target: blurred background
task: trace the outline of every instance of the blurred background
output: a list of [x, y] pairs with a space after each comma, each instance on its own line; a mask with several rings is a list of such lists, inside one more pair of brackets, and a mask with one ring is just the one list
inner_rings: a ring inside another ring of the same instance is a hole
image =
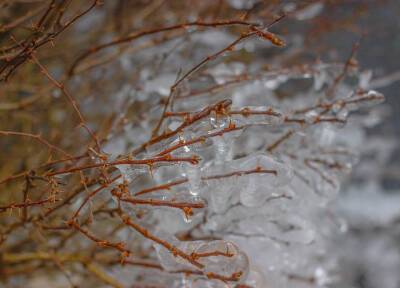
[[[366, 32], [361, 40], [357, 56], [361, 69], [372, 73], [371, 89], [375, 89], [383, 93], [387, 102], [376, 110], [376, 117], [384, 119], [380, 124], [374, 125], [375, 120], [371, 119], [371, 126], [367, 131], [367, 138], [360, 142], [360, 147], [363, 151], [360, 161], [353, 172], [351, 178], [343, 187], [337, 203], [337, 213], [347, 222], [346, 233], [334, 241], [337, 253], [341, 255], [341, 262], [342, 274], [345, 280], [339, 287], [378, 288], [400, 288], [400, 141], [400, 59], [400, 2], [396, 0], [388, 1], [373, 1], [369, 3], [368, 12], [356, 20], [359, 31]], [[327, 56], [346, 59], [351, 50], [351, 46], [358, 38], [352, 32], [338, 30], [333, 33], [334, 37], [326, 37], [325, 42], [336, 51]], [[352, 4], [364, 1], [348, 1], [348, 4], [336, 11], [329, 11], [327, 17], [333, 21], [338, 18], [338, 14], [343, 15], [352, 13]]]

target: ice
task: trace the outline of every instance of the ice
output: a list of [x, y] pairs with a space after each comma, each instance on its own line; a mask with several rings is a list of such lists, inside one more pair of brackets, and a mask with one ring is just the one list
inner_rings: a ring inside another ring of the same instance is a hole
[[371, 107], [377, 105], [381, 103], [385, 100], [384, 95], [374, 90], [370, 90], [366, 92], [359, 95], [356, 95], [345, 100], [347, 108], [352, 111], [367, 107]]
[[[168, 271], [175, 271], [187, 269], [193, 269], [193, 266], [187, 260], [183, 259], [179, 256], [175, 255], [169, 250], [163, 246], [159, 244], [154, 244], [154, 247], [157, 253], [157, 256], [163, 268]], [[173, 236], [169, 233], [164, 231], [160, 231], [155, 235], [159, 238], [167, 242], [175, 248], [180, 250], [186, 253], [186, 250], [191, 248], [191, 246], [186, 245]], [[192, 246], [196, 244], [199, 245], [201, 243], [197, 242], [192, 244], [191, 242]]]
[[251, 180], [248, 181], [258, 183], [261, 185], [271, 185], [275, 187], [287, 185], [291, 180], [293, 175], [292, 168], [287, 159], [286, 162], [276, 159], [269, 155], [262, 153], [258, 153], [242, 160], [241, 168], [246, 170], [256, 169], [260, 169], [260, 173], [255, 173], [248, 176]]
[[250, 270], [249, 269], [249, 274], [246, 281], [246, 285], [249, 285], [250, 287], [257, 288], [262, 288], [266, 287], [266, 282], [265, 277], [262, 272], [260, 268], [252, 266]]
[[209, 194], [210, 200], [209, 202], [211, 210], [216, 213], [224, 213], [233, 203], [234, 196], [239, 193], [240, 186], [238, 186], [241, 181], [233, 178], [231, 179], [227, 179], [223, 181], [221, 180], [215, 180], [210, 183]]
[[240, 196], [240, 200], [243, 205], [247, 207], [258, 207], [263, 205], [267, 198], [269, 198], [272, 193], [274, 189], [272, 186], [268, 185], [263, 185], [259, 183], [255, 182], [258, 180], [254, 179], [250, 179], [249, 184], [246, 188], [241, 191]]
[[315, 134], [316, 142], [317, 140], [319, 146], [322, 147], [327, 147], [331, 146], [334, 142], [337, 132], [335, 128], [329, 125], [325, 125], [323, 124], [318, 127], [316, 132]]
[[361, 73], [359, 77], [359, 87], [362, 89], [368, 89], [370, 85], [370, 84], [373, 74], [372, 70], [366, 70]]
[[[187, 95], [192, 91], [206, 89], [215, 85], [228, 85], [216, 93], [206, 93], [185, 99], [176, 97], [171, 112], [190, 111], [190, 116], [222, 100], [232, 100], [232, 106], [224, 110], [213, 111], [172, 136], [146, 147], [145, 151], [135, 156], [139, 159], [150, 158], [171, 147], [205, 136], [204, 141], [183, 146], [171, 152], [171, 157], [185, 157], [196, 155], [201, 159], [197, 165], [186, 163], [165, 163], [152, 165], [151, 172], [148, 166], [117, 165], [118, 169], [132, 192], [182, 181], [182, 183], [141, 195], [145, 199], [192, 203], [204, 203], [204, 209], [185, 209], [173, 207], [142, 207], [122, 204], [122, 209], [132, 217], [140, 217], [140, 223], [159, 238], [203, 265], [200, 269], [164, 246], [147, 239], [142, 246], [153, 245], [155, 253], [148, 255], [155, 258], [165, 270], [176, 272], [170, 274], [163, 272], [155, 277], [170, 287], [217, 288], [238, 287], [242, 284], [254, 288], [302, 288], [327, 287], [336, 283], [333, 271], [337, 271], [336, 258], [326, 248], [326, 238], [336, 231], [345, 231], [349, 226], [329, 210], [340, 189], [340, 184], [358, 160], [357, 149], [366, 146], [366, 135], [361, 126], [371, 123], [379, 123], [380, 119], [367, 118], [364, 114], [351, 112], [373, 106], [384, 100], [381, 93], [368, 90], [371, 74], [366, 72], [358, 77], [359, 83], [346, 82], [333, 84], [343, 70], [343, 64], [318, 64], [296, 70], [264, 71], [261, 63], [253, 63], [250, 68], [244, 63], [211, 61], [195, 77], [186, 79], [178, 88], [175, 96]], [[169, 71], [154, 71], [150, 68], [144, 68], [139, 76], [145, 84], [135, 91], [135, 101], [140, 101], [149, 106], [150, 121], [141, 119], [135, 124], [128, 123], [124, 127], [125, 137], [136, 147], [151, 138], [151, 130], [158, 121], [162, 111], [158, 104], [162, 97], [168, 96], [177, 75]], [[203, 31], [192, 35], [199, 47], [214, 48], [233, 38], [230, 34]], [[373, 218], [374, 223], [380, 224], [392, 221], [398, 216], [394, 197], [391, 205], [377, 201], [377, 208], [386, 207], [388, 212]], [[122, 137], [109, 140], [105, 150], [113, 154], [122, 153], [129, 148]], [[186, 118], [178, 115], [166, 119], [163, 125], [167, 132], [177, 129]], [[303, 19], [315, 17], [323, 7], [311, 4], [296, 14]], [[364, 208], [352, 211], [354, 220], [364, 218], [368, 214], [375, 214], [376, 210], [366, 209], [362, 200], [358, 206]], [[138, 238], [120, 233], [119, 238], [134, 243], [127, 246], [142, 245]], [[385, 244], [371, 244], [370, 259], [380, 252]], [[234, 90], [226, 83], [248, 73], [250, 78], [235, 83]], [[303, 124], [285, 122], [288, 118], [299, 119]], [[297, 87], [300, 79], [308, 79], [305, 87]], [[326, 92], [335, 85], [335, 94], [328, 97]], [[362, 173], [372, 174], [368, 165], [363, 167]], [[94, 226], [99, 235], [108, 234], [108, 230], [100, 231]], [[246, 43], [256, 49], [258, 44], [254, 41]], [[246, 127], [240, 130], [228, 131], [233, 127]], [[194, 49], [194, 58], [203, 59]], [[346, 197], [350, 204], [354, 205], [354, 199]], [[197, 273], [176, 273], [183, 270]], [[285, 134], [291, 135], [279, 142]], [[269, 149], [273, 143], [277, 145], [274, 149]], [[115, 208], [117, 202], [107, 206]], [[398, 258], [393, 257], [394, 267]], [[293, 85], [290, 90], [282, 88]], [[210, 41], [211, 36], [219, 41]]]
[[198, 166], [190, 164], [183, 164], [183, 170], [185, 172], [181, 175], [188, 178], [189, 186], [190, 191], [189, 189], [190, 194], [194, 196], [198, 196], [200, 194], [201, 190], [201, 186], [202, 182], [201, 177], [201, 170]]
[[147, 173], [148, 171], [148, 167], [146, 166], [132, 165], [126, 164], [122, 164], [120, 165], [116, 165], [116, 167], [122, 175], [123, 179], [129, 183], [133, 181], [137, 178]]
[[315, 120], [319, 115], [318, 111], [314, 110], [312, 110], [308, 111], [305, 115], [305, 119], [307, 123], [311, 124], [315, 122]]
[[317, 71], [314, 78], [314, 89], [317, 91], [321, 90], [328, 80], [328, 76], [326, 71], [324, 70], [319, 70], [321, 71]]
[[282, 229], [283, 234], [277, 234], [275, 237], [283, 241], [288, 242], [292, 242], [304, 244], [310, 244], [314, 241], [315, 237], [315, 232], [310, 223], [303, 219], [297, 215], [292, 215], [290, 216], [282, 217], [276, 220], [276, 224], [279, 229]]
[[215, 162], [217, 165], [225, 162], [231, 160], [232, 156], [232, 148], [223, 136], [217, 136], [219, 137], [214, 137], [213, 141], [215, 146]]
[[223, 276], [228, 277], [235, 275], [240, 281], [244, 281], [247, 277], [249, 266], [249, 261], [246, 255], [234, 244], [228, 241], [220, 240], [215, 241], [207, 242], [200, 246], [195, 250], [196, 255], [209, 255], [211, 256], [201, 257], [197, 260], [204, 265], [204, 269], [205, 273], [216, 273]]

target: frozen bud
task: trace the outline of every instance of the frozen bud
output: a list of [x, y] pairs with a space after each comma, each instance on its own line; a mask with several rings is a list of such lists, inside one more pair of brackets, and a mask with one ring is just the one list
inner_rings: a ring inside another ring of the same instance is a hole
[[[349, 110], [347, 106], [346, 104], [346, 106], [339, 110], [336, 114], [337, 119], [342, 121], [346, 121], [349, 115]], [[339, 124], [339, 128], [342, 128], [343, 127], [343, 123], [338, 122]]]
[[339, 113], [342, 108], [346, 105], [344, 101], [343, 100], [339, 100], [334, 103], [333, 104], [331, 109], [334, 114], [335, 114]]
[[310, 111], [305, 114], [305, 119], [306, 123], [311, 124], [315, 123], [319, 116], [319, 113], [317, 111], [313, 110]]
[[385, 100], [384, 95], [374, 90], [370, 90], [370, 91], [360, 94], [358, 94], [345, 100], [346, 106], [350, 111], [352, 111], [360, 109], [366, 107], [366, 108], [370, 107], [375, 106], [381, 103]]
[[234, 117], [241, 117], [240, 121], [247, 125], [254, 124], [270, 124], [277, 125], [282, 124], [284, 120], [283, 113], [279, 110], [275, 108], [264, 106], [246, 106], [248, 107], [236, 108], [232, 108]]
[[251, 171], [251, 169], [255, 169], [254, 173], [249, 173], [248, 175], [250, 178], [249, 182], [253, 181], [262, 184], [260, 185], [274, 186], [274, 187], [287, 185], [291, 180], [293, 175], [293, 171], [291, 166], [287, 159], [285, 162], [274, 158], [266, 154], [259, 153], [254, 155], [247, 157], [240, 166], [243, 170], [247, 171]]

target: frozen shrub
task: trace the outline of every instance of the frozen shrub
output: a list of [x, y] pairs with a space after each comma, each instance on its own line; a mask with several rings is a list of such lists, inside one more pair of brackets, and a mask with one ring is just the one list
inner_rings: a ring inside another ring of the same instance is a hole
[[[27, 9], [22, 3], [16, 4], [16, 20], [1, 28], [10, 36], [3, 40], [0, 76], [10, 82], [6, 88], [10, 101], [1, 106], [8, 113], [15, 112], [0, 131], [3, 149], [0, 162], [6, 167], [1, 183], [4, 187], [0, 200], [0, 247], [1, 281], [10, 286], [87, 287], [102, 286], [125, 287], [325, 287], [337, 280], [336, 257], [328, 252], [326, 243], [338, 223], [327, 207], [336, 196], [342, 180], [356, 162], [358, 148], [353, 138], [360, 133], [369, 108], [385, 100], [379, 92], [365, 89], [355, 59], [357, 44], [345, 64], [303, 60], [308, 53], [301, 32], [289, 33], [282, 37], [278, 27], [285, 21], [321, 20], [320, 13], [341, 1], [290, 1], [278, 4], [236, 0], [232, 1], [200, 1], [191, 7], [184, 1], [110, 1], [102, 5], [97, 1], [80, 4], [73, 1], [55, 1], [33, 4]], [[28, 21], [34, 22], [29, 35], [17, 25]], [[30, 116], [17, 116], [26, 110]]]

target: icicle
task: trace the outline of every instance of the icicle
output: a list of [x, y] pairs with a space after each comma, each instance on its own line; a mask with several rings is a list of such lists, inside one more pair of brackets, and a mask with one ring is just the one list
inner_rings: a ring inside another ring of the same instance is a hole
[[187, 164], [185, 163], [183, 166], [183, 172], [184, 170], [183, 176], [188, 178], [189, 186], [189, 191], [192, 196], [199, 196], [201, 189], [201, 170], [197, 165]]

